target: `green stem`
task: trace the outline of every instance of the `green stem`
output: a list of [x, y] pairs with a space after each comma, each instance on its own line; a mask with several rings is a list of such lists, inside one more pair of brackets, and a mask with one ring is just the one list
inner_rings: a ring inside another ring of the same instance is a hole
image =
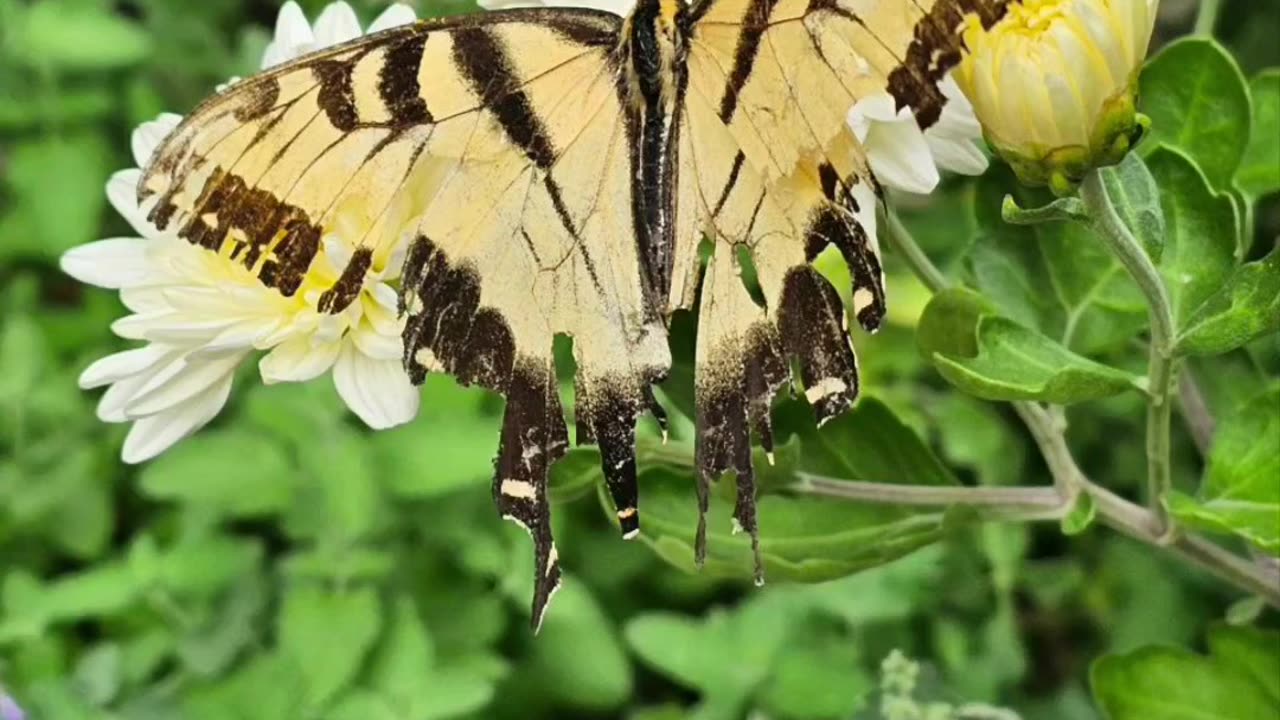
[[1055, 490], [1043, 487], [1003, 487], [923, 486], [841, 480], [808, 473], [797, 473], [798, 482], [787, 489], [807, 494], [856, 501], [910, 506], [933, 507], [961, 506], [999, 510], [1023, 510], [1038, 511], [1037, 516], [1043, 515], [1047, 519], [1057, 519], [1063, 505], [1062, 500]]
[[897, 214], [891, 209], [886, 211], [887, 234], [890, 245], [901, 255], [924, 285], [936, 294], [952, 285], [946, 277], [932, 262], [916, 242]]
[[1184, 367], [1179, 379], [1179, 394], [1181, 413], [1186, 422], [1188, 430], [1201, 454], [1207, 457], [1215, 429], [1215, 421], [1209, 408], [1203, 392], [1189, 368]]
[[1174, 322], [1171, 302], [1164, 282], [1150, 257], [1119, 216], [1105, 188], [1100, 171], [1094, 170], [1087, 175], [1080, 189], [1081, 197], [1089, 211], [1096, 236], [1104, 242], [1137, 284], [1147, 301], [1151, 323], [1151, 340], [1149, 356], [1146, 450], [1148, 469], [1148, 503], [1166, 532], [1171, 531], [1164, 502], [1172, 487], [1169, 446], [1171, 429], [1172, 396], [1176, 383], [1177, 370], [1173, 356], [1174, 336]]
[[1201, 0], [1193, 31], [1195, 35], [1212, 36], [1216, 28], [1222, 7], [1222, 0]]

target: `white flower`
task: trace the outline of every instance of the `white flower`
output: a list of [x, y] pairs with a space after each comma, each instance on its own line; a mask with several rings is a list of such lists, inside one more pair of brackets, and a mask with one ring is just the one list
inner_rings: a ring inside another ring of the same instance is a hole
[[[916, 194], [928, 194], [939, 184], [942, 170], [968, 175], [980, 175], [988, 168], [988, 159], [981, 147], [982, 131], [971, 105], [949, 75], [940, 86], [948, 101], [938, 122], [926, 131], [920, 130], [909, 108], [897, 111], [892, 96], [887, 92], [859, 100], [849, 112], [848, 122], [865, 149], [875, 177], [885, 186]], [[481, 7], [490, 10], [530, 7], [574, 6], [603, 10], [625, 17], [635, 5], [635, 0], [478, 0]]]
[[[332, 370], [337, 391], [351, 410], [372, 428], [384, 428], [408, 422], [417, 414], [419, 395], [402, 368], [396, 292], [387, 283], [395, 280], [401, 265], [402, 244], [390, 237], [377, 248], [359, 298], [338, 316], [316, 311], [319, 295], [338, 277], [354, 250], [338, 233], [328, 234], [300, 290], [290, 299], [262, 285], [248, 269], [224, 257], [192, 245], [171, 232], [158, 232], [138, 207], [135, 192], [142, 170], [132, 169], [116, 173], [107, 184], [108, 199], [139, 236], [102, 240], [69, 250], [61, 259], [62, 270], [85, 283], [120, 291], [122, 301], [132, 313], [113, 324], [116, 335], [147, 344], [97, 361], [82, 374], [79, 384], [86, 389], [109, 385], [98, 406], [98, 417], [107, 422], [132, 422], [122, 453], [125, 462], [136, 463], [151, 459], [211, 421], [227, 402], [236, 369], [255, 352], [267, 351], [258, 366], [264, 383], [307, 381]], [[282, 7], [274, 38], [263, 58], [264, 68], [362, 34], [354, 13], [344, 1], [329, 5], [312, 28], [294, 2]], [[131, 140], [134, 159], [141, 168], [181, 117], [167, 114], [136, 129]], [[369, 27], [371, 32], [416, 20], [411, 9], [396, 4]]]

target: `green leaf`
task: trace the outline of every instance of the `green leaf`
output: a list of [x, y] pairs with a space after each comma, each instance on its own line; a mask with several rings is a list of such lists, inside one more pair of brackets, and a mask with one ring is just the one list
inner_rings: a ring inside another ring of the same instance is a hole
[[[434, 650], [430, 637], [419, 616], [411, 597], [405, 596], [397, 599], [394, 604], [385, 637], [375, 653], [371, 663], [370, 675], [373, 686], [387, 695], [402, 698], [401, 708], [412, 708], [416, 688], [423, 675], [429, 672], [435, 663]], [[417, 713], [406, 710], [406, 714], [413, 715]]]
[[1280, 632], [1247, 627], [1234, 627], [1219, 625], [1209, 631], [1208, 643], [1213, 657], [1242, 675], [1253, 678], [1267, 693], [1276, 704], [1280, 706]]
[[36, 385], [50, 361], [48, 348], [42, 327], [25, 313], [12, 313], [0, 327], [0, 404], [17, 407]]
[[1280, 555], [1280, 483], [1275, 479], [1280, 478], [1280, 386], [1275, 386], [1245, 405], [1233, 416], [1225, 419], [1218, 428], [1210, 454], [1208, 467], [1197, 499], [1175, 492], [1170, 499], [1170, 511], [1184, 524], [1219, 532], [1234, 533], [1273, 555]]
[[267, 583], [260, 573], [247, 572], [242, 574], [219, 603], [207, 622], [196, 628], [191, 629], [181, 641], [176, 653], [182, 660], [184, 669], [198, 676], [217, 677], [232, 667], [242, 652], [258, 641], [260, 630], [258, 623], [269, 600]]
[[[889, 562], [936, 540], [942, 532], [943, 513], [829, 500], [823, 498], [765, 492], [758, 499], [761, 549], [766, 576], [771, 581], [822, 582]], [[928, 485], [955, 484], [955, 479], [928, 448], [882, 401], [866, 396], [855, 409], [816, 430], [809, 409], [797, 403], [785, 403], [774, 411], [780, 428], [799, 427], [800, 470], [837, 478]], [[667, 563], [694, 572], [693, 544], [698, 518], [693, 473], [665, 467], [649, 467], [643, 474], [642, 537]], [[712, 491], [707, 532], [707, 558], [703, 573], [715, 577], [752, 578], [754, 560], [748, 536], [731, 531], [735, 484], [726, 477]], [[778, 479], [769, 484], [781, 487], [789, 485]], [[610, 507], [602, 490], [601, 502]]]
[[1057, 341], [1071, 351], [1090, 356], [1123, 348], [1147, 324], [1146, 302], [1121, 265], [1085, 227], [1077, 223], [1053, 223], [1024, 226], [1007, 225], [1000, 215], [1000, 204], [1011, 186], [1015, 188], [1017, 202], [1024, 207], [1037, 207], [1049, 202], [1052, 196], [1018, 186], [1010, 172], [996, 169], [979, 179], [976, 205], [980, 233], [968, 254], [967, 265], [972, 284], [1001, 315]]
[[141, 489], [153, 498], [172, 500], [200, 507], [206, 511], [236, 517], [267, 515], [289, 509], [293, 502], [295, 489], [295, 470], [280, 447], [260, 435], [241, 430], [228, 429], [206, 432], [177, 446], [144, 469], [141, 476]]
[[1062, 530], [1065, 535], [1072, 536], [1081, 534], [1092, 526], [1097, 514], [1096, 504], [1091, 495], [1083, 492], [1077, 500], [1071, 511], [1061, 521]]
[[786, 405], [778, 410], [780, 427], [797, 427], [800, 441], [799, 470], [841, 479], [921, 485], [955, 485], [959, 482], [916, 433], [894, 414], [890, 407], [877, 397], [865, 396], [854, 409], [830, 421], [821, 428], [815, 427], [806, 411], [803, 420], [795, 420], [796, 405]]
[[1148, 167], [1136, 153], [1129, 153], [1119, 165], [1103, 169], [1099, 172], [1107, 194], [1120, 217], [1156, 263], [1160, 261], [1164, 248], [1166, 230], [1159, 189]]
[[1265, 71], [1254, 78], [1250, 84], [1253, 116], [1250, 142], [1242, 163], [1236, 174], [1236, 185], [1252, 200], [1280, 190], [1280, 69], [1273, 68]]
[[123, 682], [122, 653], [119, 645], [112, 643], [103, 643], [91, 647], [81, 655], [74, 672], [72, 682], [78, 693], [92, 705], [102, 707], [111, 703], [122, 690]]
[[[1138, 380], [1133, 376], [1079, 356], [1052, 340], [1009, 319], [982, 312], [990, 304], [971, 290], [956, 288], [938, 294], [927, 308], [920, 325], [919, 340], [923, 351], [930, 354], [938, 371], [950, 382], [971, 395], [990, 400], [1036, 400], [1063, 405], [1116, 395], [1134, 387]], [[933, 328], [950, 328], [935, 335]]]
[[105, 142], [99, 136], [80, 133], [61, 136], [46, 136], [39, 140], [14, 144], [8, 154], [2, 185], [8, 186], [11, 196], [7, 211], [0, 212], [0, 236], [8, 240], [0, 246], [0, 258], [26, 257], [52, 260], [71, 247], [94, 240], [105, 204], [104, 188], [109, 175], [108, 152]]
[[297, 585], [286, 590], [279, 618], [279, 644], [283, 653], [302, 674], [304, 685], [301, 701], [308, 708], [322, 708], [353, 682], [366, 654], [376, 639], [380, 624], [380, 610], [377, 596], [372, 589], [360, 589], [343, 592], [330, 592], [311, 585]]
[[853, 717], [864, 708], [868, 697], [875, 687], [874, 683], [861, 667], [859, 646], [854, 638], [848, 637], [836, 624], [811, 621], [785, 643], [775, 659], [770, 675], [756, 693], [756, 703], [769, 717], [790, 718], [797, 720], [843, 719]]
[[1148, 165], [1160, 188], [1166, 228], [1166, 249], [1160, 268], [1169, 291], [1176, 327], [1185, 328], [1200, 307], [1222, 288], [1235, 268], [1236, 258], [1238, 218], [1229, 194], [1215, 192], [1209, 185], [1205, 176], [1190, 157], [1179, 151], [1165, 148], [1150, 154]]
[[1280, 330], [1280, 247], [1262, 259], [1238, 268], [1219, 291], [1209, 297], [1188, 318], [1177, 342], [1177, 349], [1180, 353], [1202, 355], [1219, 355], [1244, 346], [1262, 336]]
[[1141, 75], [1142, 111], [1152, 119], [1151, 133], [1144, 147], [1149, 152], [1163, 146], [1181, 150], [1194, 159], [1215, 189], [1228, 188], [1244, 154], [1250, 135], [1250, 110], [1248, 90], [1243, 76], [1232, 55], [1213, 39], [1187, 38], [1170, 44], [1148, 63]]
[[353, 714], [350, 705], [354, 702], [378, 704], [390, 711], [387, 717], [408, 720], [435, 720], [473, 713], [488, 703], [493, 693], [492, 682], [469, 672], [463, 667], [436, 666], [435, 648], [411, 598], [405, 595], [395, 603], [386, 637], [373, 656], [370, 672], [373, 687], [378, 692], [376, 702], [373, 694], [358, 694], [345, 700], [341, 705], [345, 710], [333, 712], [335, 717], [368, 717]]
[[1049, 222], [1078, 221], [1087, 220], [1088, 216], [1083, 202], [1077, 197], [1059, 198], [1046, 205], [1027, 208], [1021, 208], [1013, 195], [1005, 196], [1001, 209], [1001, 216], [1004, 221], [1012, 225], [1035, 225]]
[[371, 452], [365, 437], [351, 430], [344, 429], [333, 431], [320, 437], [299, 456], [303, 483], [318, 487], [323, 494], [324, 518], [321, 536], [325, 542], [345, 546], [370, 533], [377, 523], [381, 504], [381, 490], [375, 478]]
[[157, 559], [158, 581], [163, 588], [179, 596], [212, 597], [224, 591], [240, 578], [254, 571], [262, 559], [264, 553], [259, 540], [222, 534], [192, 534], [185, 536]]
[[587, 587], [575, 578], [567, 577], [556, 597], [556, 610], [547, 616], [538, 637], [532, 646], [529, 671], [544, 695], [556, 701], [560, 705], [601, 713], [623, 706], [630, 697], [633, 689], [630, 663], [615, 627], [598, 601]]
[[422, 416], [415, 422], [399, 428], [374, 434], [370, 439], [380, 478], [391, 493], [401, 497], [418, 499], [435, 497], [465, 487], [486, 486], [491, 481], [500, 425], [499, 418], [482, 414], [478, 404], [484, 397], [480, 391], [460, 387], [451, 379], [434, 374], [429, 377], [424, 391]]
[[603, 478], [599, 449], [592, 447], [576, 447], [569, 450], [566, 455], [553, 465], [550, 476], [549, 497], [553, 503], [560, 504], [573, 501], [591, 492]]
[[625, 635], [628, 643], [643, 663], [683, 686], [700, 691], [705, 701], [731, 705], [742, 703], [765, 681], [776, 658], [784, 646], [793, 624], [791, 613], [787, 612], [780, 597], [758, 596], [731, 613], [714, 610], [701, 619], [667, 613], [642, 614], [626, 624]]
[[1275, 720], [1280, 703], [1251, 676], [1238, 670], [1243, 659], [1232, 650], [1228, 656], [1207, 658], [1177, 648], [1147, 647], [1129, 654], [1107, 656], [1095, 663], [1090, 674], [1095, 698], [1112, 720]]
[[12, 34], [16, 41], [13, 49], [28, 65], [53, 67], [65, 70], [109, 70], [135, 64], [146, 58], [151, 49], [150, 37], [134, 23], [93, 4], [53, 1], [32, 4], [19, 18], [22, 22], [21, 30]]

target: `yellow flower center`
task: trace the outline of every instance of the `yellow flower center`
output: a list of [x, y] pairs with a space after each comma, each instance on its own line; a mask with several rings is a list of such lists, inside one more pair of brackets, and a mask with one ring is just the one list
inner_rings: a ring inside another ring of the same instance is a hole
[[1023, 0], [1022, 4], [1011, 4], [1007, 17], [1001, 28], [1006, 32], [1013, 32], [1030, 35], [1038, 35], [1048, 31], [1055, 22], [1065, 18], [1070, 0]]

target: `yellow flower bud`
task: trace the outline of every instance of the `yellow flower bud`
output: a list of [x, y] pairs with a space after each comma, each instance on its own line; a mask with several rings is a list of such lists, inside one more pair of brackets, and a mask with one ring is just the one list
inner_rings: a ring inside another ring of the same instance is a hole
[[1119, 163], [1144, 132], [1146, 120], [1135, 112], [1137, 77], [1148, 48], [1157, 9], [1157, 0], [1026, 0], [1011, 5], [1005, 19], [987, 31], [975, 19], [965, 31], [965, 41], [971, 52], [954, 76], [975, 109], [989, 143], [1014, 168], [1021, 180], [1030, 184], [1048, 185], [1059, 195], [1070, 193], [1089, 169]]

